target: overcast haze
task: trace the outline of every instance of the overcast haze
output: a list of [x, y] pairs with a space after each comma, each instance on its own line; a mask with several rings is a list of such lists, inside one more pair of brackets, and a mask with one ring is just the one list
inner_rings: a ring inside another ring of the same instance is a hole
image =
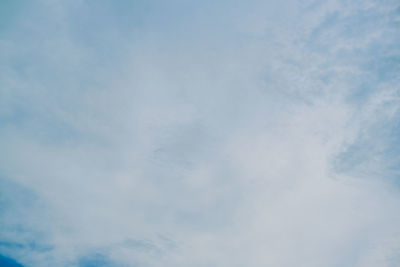
[[16, 267], [14, 260], [27, 267], [73, 266], [202, 267], [263, 267], [268, 266], [331, 267], [400, 267], [400, 3], [396, 0], [294, 0], [200, 1], [178, 0], [96, 0], [0, 0], [0, 260]]

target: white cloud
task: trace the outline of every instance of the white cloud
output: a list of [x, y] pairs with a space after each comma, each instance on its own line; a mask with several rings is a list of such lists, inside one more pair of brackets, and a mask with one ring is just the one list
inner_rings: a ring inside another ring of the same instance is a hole
[[167, 6], [159, 2], [111, 5], [103, 0], [95, 6], [85, 1], [77, 1], [69, 5], [42, 1], [42, 6], [27, 6], [19, 23], [1, 41], [1, 102], [0, 161], [2, 217], [0, 236], [0, 252], [17, 259], [28, 266], [67, 266], [92, 263], [113, 265], [169, 266], [396, 266], [399, 255], [399, 192], [393, 181], [393, 164], [384, 164], [391, 156], [387, 148], [398, 144], [379, 130], [382, 123], [391, 127], [389, 131], [393, 136], [398, 113], [398, 87], [395, 72], [396, 63], [386, 63], [388, 58], [398, 56], [397, 37], [391, 35], [397, 17], [394, 3], [330, 1], [305, 5], [303, 1], [277, 2], [252, 1], [248, 3], [206, 2], [199, 4], [173, 1]]

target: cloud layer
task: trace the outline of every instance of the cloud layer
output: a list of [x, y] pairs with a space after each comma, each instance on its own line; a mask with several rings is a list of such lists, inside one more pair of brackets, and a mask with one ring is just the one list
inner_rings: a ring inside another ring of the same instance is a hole
[[399, 126], [400, 13], [397, 1], [349, 1], [339, 0], [317, 1], [159, 1], [40, 1], [33, 3], [22, 1], [5, 1], [0, 7], [8, 10], [0, 30], [0, 253], [17, 260], [26, 266], [168, 266], [397, 266], [400, 260]]

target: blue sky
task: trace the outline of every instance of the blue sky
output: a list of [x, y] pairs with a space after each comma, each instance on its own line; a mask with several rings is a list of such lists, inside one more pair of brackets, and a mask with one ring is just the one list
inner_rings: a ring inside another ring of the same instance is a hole
[[0, 264], [31, 266], [136, 266], [189, 267], [328, 266], [398, 266], [400, 262], [400, 143], [399, 139], [400, 77], [400, 5], [396, 0], [251, 1], [191, 1], [187, 0], [147, 1], [72, 0], [4, 1], [0, 1], [0, 248]]

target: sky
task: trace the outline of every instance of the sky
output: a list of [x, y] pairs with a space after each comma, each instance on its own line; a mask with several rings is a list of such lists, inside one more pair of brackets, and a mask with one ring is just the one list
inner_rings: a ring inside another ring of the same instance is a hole
[[42, 267], [58, 266], [151, 267], [236, 267], [295, 266], [394, 267], [400, 265], [400, 7], [398, 0], [246, 0], [207, 0], [201, 1], [179, 0], [69, 0], [0, 0], [0, 265], [9, 266]]

